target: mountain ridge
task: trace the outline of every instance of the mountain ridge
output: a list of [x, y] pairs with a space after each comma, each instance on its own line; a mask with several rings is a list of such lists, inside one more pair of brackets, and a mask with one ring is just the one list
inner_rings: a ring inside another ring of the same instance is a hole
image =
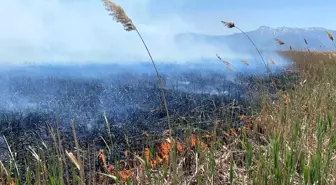
[[[336, 30], [332, 30], [321, 27], [306, 27], [302, 28], [298, 27], [287, 27], [285, 26], [273, 28], [268, 26], [261, 26], [254, 30], [245, 32], [254, 42], [260, 50], [266, 51], [283, 50], [287, 50], [291, 48], [297, 50], [306, 50], [307, 48], [311, 50], [323, 51], [334, 50], [336, 49], [334, 44], [329, 38], [325, 31], [328, 31], [334, 35], [336, 34]], [[184, 33], [180, 34], [175, 37], [177, 43], [181, 44], [190, 42], [199, 43], [205, 43], [214, 45], [220, 47], [224, 46], [229, 47], [232, 51], [239, 52], [250, 52], [254, 50], [253, 46], [250, 42], [245, 35], [239, 32], [240, 33], [236, 33], [228, 35], [212, 35], [193, 33]], [[277, 38], [285, 42], [285, 44], [281, 46], [274, 41], [274, 38]], [[308, 43], [306, 45], [305, 39]]]

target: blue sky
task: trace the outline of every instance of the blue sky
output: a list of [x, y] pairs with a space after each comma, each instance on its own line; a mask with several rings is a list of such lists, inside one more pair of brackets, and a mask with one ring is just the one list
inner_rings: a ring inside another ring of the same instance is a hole
[[[0, 64], [19, 64], [27, 61], [34, 62], [90, 62], [94, 61], [109, 62], [124, 62], [148, 60], [147, 55], [135, 33], [130, 33], [123, 31], [122, 26], [112, 21], [99, 0], [0, 0]], [[330, 0], [319, 1], [315, 0], [283, 0], [279, 1], [263, 0], [233, 0], [229, 1], [221, 0], [168, 0], [119, 0], [115, 2], [121, 5], [133, 20], [145, 38], [156, 59], [162, 61], [186, 61], [213, 56], [217, 53], [228, 58], [236, 55], [226, 48], [216, 48], [212, 45], [191, 43], [189, 48], [179, 48], [174, 41], [174, 35], [179, 33], [190, 32], [202, 33], [212, 35], [229, 34], [235, 30], [224, 29], [219, 21], [224, 20], [233, 21], [246, 31], [255, 29], [262, 25], [274, 27], [282, 26], [305, 27], [316, 26], [331, 29], [336, 29], [335, 19], [336, 15], [336, 1]]]

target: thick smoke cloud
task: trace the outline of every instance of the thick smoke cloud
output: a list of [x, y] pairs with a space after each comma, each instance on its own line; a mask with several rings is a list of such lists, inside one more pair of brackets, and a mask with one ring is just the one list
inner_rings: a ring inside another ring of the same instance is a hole
[[[60, 63], [115, 62], [129, 62], [148, 61], [148, 56], [136, 34], [131, 32], [129, 33], [124, 31], [121, 25], [115, 23], [105, 10], [100, 0], [32, 0], [27, 1], [21, 0], [1, 0], [0, 13], [0, 23], [1, 27], [0, 38], [0, 64], [21, 64], [25, 62], [47, 63]], [[176, 43], [175, 36], [177, 34], [187, 32], [198, 32], [194, 28], [193, 23], [184, 20], [177, 14], [170, 13], [164, 14], [149, 10], [153, 3], [149, 0], [136, 0], [134, 1], [117, 1], [126, 11], [136, 24], [147, 42], [156, 60], [164, 62], [185, 62], [213, 58], [216, 53], [228, 59], [234, 58], [235, 54], [227, 48], [218, 48], [205, 43], [197, 44], [191, 41], [183, 46]]]

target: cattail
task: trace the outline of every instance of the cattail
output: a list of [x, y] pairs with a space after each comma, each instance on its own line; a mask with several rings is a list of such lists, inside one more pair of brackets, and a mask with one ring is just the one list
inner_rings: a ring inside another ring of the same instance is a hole
[[106, 8], [106, 10], [110, 12], [110, 14], [117, 23], [121, 23], [126, 31], [132, 31], [136, 29], [136, 28], [132, 21], [127, 15], [123, 9], [123, 8], [113, 2], [112, 2], [108, 0], [102, 0]]
[[227, 27], [230, 28], [234, 28], [235, 26], [235, 24], [231, 22], [220, 21]]
[[292, 46], [290, 46], [290, 50], [292, 51]]
[[77, 168], [79, 171], [80, 169], [80, 165], [78, 161], [75, 156], [74, 156], [72, 152], [68, 152], [66, 149], [65, 153], [66, 151], [66, 154], [71, 161]]
[[281, 40], [277, 38], [274, 38], [275, 41], [280, 45], [284, 45], [286, 43]]
[[333, 42], [334, 38], [334, 37], [332, 33], [328, 31], [326, 31], [327, 34], [331, 41], [332, 40]]
[[308, 45], [308, 43], [306, 39], [304, 39], [306, 45]]

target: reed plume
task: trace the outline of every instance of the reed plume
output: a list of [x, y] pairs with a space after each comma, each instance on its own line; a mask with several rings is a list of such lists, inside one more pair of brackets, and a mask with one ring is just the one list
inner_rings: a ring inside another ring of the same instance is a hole
[[230, 66], [226, 66], [227, 69], [231, 72], [233, 72], [232, 68]]
[[73, 154], [72, 152], [67, 152], [69, 151], [65, 150], [66, 155], [67, 155], [71, 162], [75, 165], [78, 170], [82, 169], [81, 168], [81, 166], [76, 158]]
[[327, 34], [330, 39], [330, 40], [334, 41], [334, 38], [333, 34], [328, 31], [326, 31]]
[[241, 60], [244, 64], [244, 65], [248, 66], [250, 64], [245, 60]]
[[109, 0], [102, 0], [107, 11], [111, 13], [108, 14], [113, 17], [113, 18], [117, 23], [121, 23], [126, 31], [135, 31], [138, 35], [142, 42], [150, 58], [156, 73], [156, 75], [158, 79], [162, 95], [163, 102], [166, 110], [167, 119], [168, 123], [169, 130], [171, 130], [170, 119], [166, 98], [163, 87], [163, 83], [160, 76], [157, 68], [153, 58], [143, 38], [135, 25], [132, 21], [127, 15], [123, 8], [115, 3]]
[[225, 26], [229, 28], [235, 28], [239, 30], [239, 31], [245, 35], [254, 46], [258, 53], [260, 57], [263, 62], [268, 73], [270, 73], [270, 71], [269, 67], [267, 63], [264, 59], [260, 51], [256, 45], [255, 44], [253, 40], [241, 29], [234, 24], [235, 23], [229, 22], [221, 21], [224, 25]]
[[326, 31], [327, 34], [330, 40], [332, 41], [335, 48], [336, 50], [336, 46], [334, 41], [334, 37], [332, 33], [328, 31]]
[[222, 59], [218, 54], [216, 54], [217, 58], [222, 62], [227, 65], [230, 65], [230, 62], [223, 60]]
[[307, 47], [307, 50], [310, 54], [311, 52], [309, 48], [307, 40], [304, 38], [304, 41]]
[[127, 15], [123, 9], [118, 5], [113, 2], [112, 2], [108, 0], [103, 0], [103, 2], [105, 6], [107, 11], [111, 13], [108, 14], [113, 17], [113, 18], [117, 23], [121, 23], [126, 31], [132, 31], [136, 29], [132, 21]]
[[286, 43], [281, 40], [277, 38], [274, 38], [275, 41], [280, 45], [284, 45]]
[[272, 64], [276, 64], [275, 60], [274, 60], [271, 58], [269, 58], [269, 60]]
[[235, 24], [231, 22], [226, 22], [222, 21], [222, 22], [226, 27], [230, 28], [234, 28], [235, 26]]

